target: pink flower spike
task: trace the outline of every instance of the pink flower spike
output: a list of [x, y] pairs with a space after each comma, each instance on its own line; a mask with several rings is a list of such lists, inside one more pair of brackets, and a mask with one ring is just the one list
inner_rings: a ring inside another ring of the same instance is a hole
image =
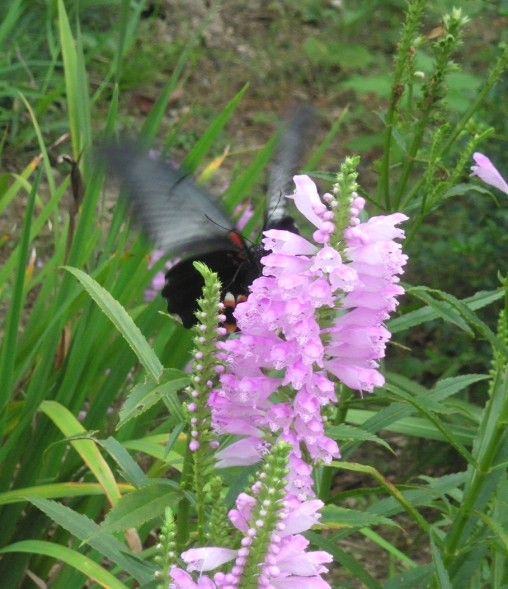
[[204, 548], [197, 548], [188, 550], [180, 555], [181, 557], [186, 564], [188, 571], [199, 571], [199, 572], [212, 570], [234, 559], [237, 555], [237, 551], [229, 549], [216, 547], [206, 547]]
[[477, 152], [472, 155], [475, 163], [471, 168], [472, 175], [480, 178], [485, 183], [498, 189], [508, 195], [508, 184], [501, 175], [488, 157], [478, 152]]
[[303, 175], [298, 175], [293, 178], [296, 188], [294, 195], [289, 195], [286, 197], [294, 199], [297, 209], [313, 224], [319, 228], [323, 221], [315, 211], [325, 207], [324, 206], [319, 196], [316, 185], [309, 176]]

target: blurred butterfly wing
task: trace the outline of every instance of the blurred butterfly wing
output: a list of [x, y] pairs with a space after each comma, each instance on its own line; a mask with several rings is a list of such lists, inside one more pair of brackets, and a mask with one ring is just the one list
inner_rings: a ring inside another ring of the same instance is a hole
[[120, 179], [122, 191], [127, 195], [135, 218], [155, 245], [172, 256], [186, 258], [207, 252], [235, 248], [227, 236], [232, 228], [232, 223], [228, 216], [204, 189], [200, 187], [180, 169], [145, 154], [133, 144], [126, 143], [121, 145], [104, 147], [99, 151], [111, 172]]
[[310, 143], [315, 120], [315, 112], [310, 106], [300, 105], [293, 112], [283, 131], [274, 162], [270, 170], [267, 197], [267, 217], [265, 228], [292, 229], [293, 223], [287, 212], [287, 201], [284, 197], [294, 190], [293, 176], [297, 173]]

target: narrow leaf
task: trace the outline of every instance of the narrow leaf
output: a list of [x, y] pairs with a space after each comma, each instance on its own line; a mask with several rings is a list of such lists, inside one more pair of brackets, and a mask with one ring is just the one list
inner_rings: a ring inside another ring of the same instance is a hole
[[[71, 440], [70, 443], [80, 456], [102, 486], [111, 504], [114, 505], [121, 496], [114, 476], [109, 466], [100, 453], [95, 442], [90, 439]], [[74, 417], [70, 411], [55, 401], [43, 401], [39, 409], [47, 415], [66, 437], [88, 436], [88, 434], [79, 421]]]
[[92, 298], [111, 321], [124, 338], [148, 373], [155, 382], [158, 382], [163, 372], [163, 367], [147, 341], [132, 319], [122, 305], [112, 297], [110, 293], [107, 291], [92, 278], [84, 272], [76, 268], [66, 266], [64, 268], [78, 279]]
[[142, 561], [137, 557], [129, 553], [129, 548], [111, 534], [107, 534], [92, 520], [85, 515], [79, 513], [59, 503], [42, 499], [31, 499], [32, 503], [56, 523], [81, 541], [86, 543], [134, 577], [140, 583], [146, 582], [152, 577], [155, 567]]
[[182, 492], [165, 484], [151, 484], [124, 496], [108, 514], [101, 527], [104, 532], [112, 533], [130, 528], [135, 528], [162, 515], [167, 507], [170, 507], [176, 511], [176, 507], [182, 496]]
[[129, 589], [127, 585], [123, 584], [110, 573], [90, 558], [79, 552], [62, 545], [44, 541], [36, 540], [27, 540], [12, 544], [0, 550], [0, 553], [24, 553], [44, 555], [53, 558], [70, 566], [78, 570], [105, 589]]

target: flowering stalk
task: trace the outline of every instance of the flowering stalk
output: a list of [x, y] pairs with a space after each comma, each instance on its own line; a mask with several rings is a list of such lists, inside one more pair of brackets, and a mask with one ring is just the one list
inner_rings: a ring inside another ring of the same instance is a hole
[[275, 447], [268, 457], [259, 475], [259, 484], [252, 486], [256, 496], [256, 504], [253, 510], [247, 535], [242, 541], [242, 547], [239, 551], [233, 571], [240, 575], [242, 589], [255, 589], [268, 585], [270, 572], [268, 558], [269, 548], [278, 553], [272, 548], [280, 543], [279, 531], [278, 526], [282, 519], [283, 508], [282, 501], [285, 495], [288, 457], [291, 447], [286, 444], [280, 444]]
[[[488, 403], [483, 411], [479, 427], [480, 434], [473, 448], [473, 454], [477, 465], [470, 464], [462, 499], [450, 529], [444, 540], [444, 563], [451, 575], [458, 570], [468, 552], [461, 550], [471, 538], [478, 523], [478, 515], [484, 512], [486, 502], [493, 495], [487, 495], [485, 490], [489, 488], [488, 480], [495, 484], [490, 484], [491, 494], [497, 485], [497, 474], [500, 465], [506, 462], [506, 443], [508, 438], [506, 428], [508, 421], [508, 358], [494, 351], [494, 369], [492, 373], [492, 380], [489, 388], [490, 396]], [[500, 314], [498, 337], [503, 343], [508, 343], [507, 333], [506, 312], [508, 305], [508, 282], [505, 282], [505, 308]]]
[[177, 556], [176, 551], [175, 526], [172, 510], [166, 507], [164, 520], [159, 535], [159, 541], [155, 548], [157, 552], [154, 559], [159, 568], [156, 575], [158, 581], [157, 589], [167, 589], [168, 583], [170, 578], [169, 573], [172, 567], [175, 565]]
[[[274, 446], [250, 487], [251, 494], [241, 493], [237, 498], [236, 507], [229, 512], [229, 519], [242, 536], [239, 549], [235, 550], [217, 547], [207, 547], [191, 549], [180, 555], [187, 566], [187, 571], [174, 566], [170, 574], [172, 581], [170, 589], [252, 589], [276, 587], [284, 588], [295, 587], [303, 589], [332, 589], [320, 576], [328, 570], [324, 565], [332, 561], [331, 555], [323, 551], [307, 551], [309, 543], [301, 533], [309, 529], [319, 521], [319, 511], [323, 505], [321, 501], [316, 500], [300, 503], [286, 496], [289, 445], [281, 443]], [[215, 573], [213, 579], [203, 573], [216, 569], [234, 560], [231, 570]], [[199, 572], [199, 580], [195, 582], [190, 574], [195, 571]]]
[[[315, 185], [307, 176], [295, 176], [296, 192], [290, 196], [298, 209], [316, 228], [311, 242], [296, 234], [278, 230], [265, 230], [263, 244], [268, 253], [262, 260], [264, 275], [254, 281], [247, 301], [236, 306], [235, 314], [240, 335], [219, 344], [226, 371], [221, 375], [221, 387], [210, 396], [213, 426], [218, 433], [239, 436], [239, 440], [218, 453], [219, 467], [253, 464], [261, 460], [275, 440], [291, 443], [289, 492], [301, 501], [313, 496], [312, 464], [329, 462], [340, 455], [336, 442], [325, 435], [323, 409], [336, 401], [335, 384], [337, 380], [354, 390], [370, 392], [385, 382], [378, 368], [390, 335], [383, 323], [397, 306], [396, 297], [403, 293], [398, 277], [407, 259], [395, 239], [404, 237], [404, 232], [395, 226], [407, 218], [401, 214], [375, 217], [364, 223], [358, 219], [366, 201], [355, 194], [357, 158], [344, 163], [334, 195], [327, 194], [320, 198]], [[341, 247], [342, 255], [331, 244]]]
[[406, 71], [412, 62], [412, 55], [417, 33], [422, 22], [425, 0], [411, 0], [408, 4], [406, 19], [396, 55], [395, 62], [394, 76], [386, 120], [384, 141], [383, 160], [381, 166], [381, 175], [379, 184], [378, 201], [382, 195], [386, 209], [391, 209], [391, 201], [389, 185], [390, 160], [393, 129], [395, 125], [400, 100], [404, 92], [403, 82]]
[[443, 21], [445, 35], [433, 44], [435, 60], [435, 65], [433, 73], [423, 90], [423, 96], [420, 107], [420, 116], [409, 149], [394, 202], [395, 208], [399, 207], [403, 197], [415, 163], [417, 154], [421, 146], [424, 134], [430, 122], [433, 107], [443, 98], [445, 78], [452, 64], [452, 56], [461, 44], [462, 30], [469, 20], [460, 9], [453, 8], [450, 14], [444, 16]]
[[193, 463], [193, 488], [196, 498], [198, 536], [202, 541], [204, 537], [206, 524], [205, 520], [206, 486], [214, 464], [210, 455], [210, 448], [216, 449], [218, 445], [210, 426], [210, 414], [208, 406], [209, 395], [217, 380], [218, 363], [216, 357], [217, 341], [218, 335], [225, 335], [225, 329], [216, 326], [226, 318], [221, 315], [222, 307], [220, 300], [221, 286], [217, 275], [200, 262], [195, 262], [194, 266], [204, 279], [204, 285], [201, 298], [197, 301], [199, 309], [196, 314], [198, 322], [194, 328], [194, 343], [193, 360], [191, 370], [191, 385], [187, 391], [191, 399], [186, 406], [189, 418], [190, 432], [189, 448], [192, 453]]
[[209, 497], [210, 512], [208, 522], [206, 529], [206, 540], [209, 544], [213, 543], [218, 546], [225, 547], [229, 545], [231, 541], [231, 537], [224, 494], [224, 488], [222, 480], [219, 476], [215, 476], [210, 480], [209, 485], [210, 490]]

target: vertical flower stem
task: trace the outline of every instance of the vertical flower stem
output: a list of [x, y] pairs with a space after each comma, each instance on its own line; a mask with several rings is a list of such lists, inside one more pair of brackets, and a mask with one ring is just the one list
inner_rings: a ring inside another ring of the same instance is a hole
[[390, 183], [389, 185], [390, 165], [391, 147], [393, 130], [397, 119], [397, 108], [404, 91], [403, 79], [408, 63], [411, 59], [411, 49], [422, 18], [423, 10], [425, 3], [423, 0], [411, 0], [408, 4], [405, 22], [399, 47], [395, 59], [395, 69], [389, 104], [385, 122], [385, 128], [383, 154], [383, 158], [381, 164], [381, 171], [377, 199], [380, 204], [382, 199], [387, 210], [391, 210]]
[[[176, 531], [175, 538], [179, 553], [184, 549], [188, 541], [190, 530], [190, 503], [188, 498], [184, 495], [183, 496], [179, 503], [176, 521]], [[189, 447], [187, 444], [183, 465], [180, 486], [181, 491], [189, 491], [192, 487], [192, 472], [193, 458]]]
[[220, 317], [220, 302], [221, 286], [217, 274], [208, 269], [204, 264], [195, 261], [194, 266], [203, 278], [204, 282], [202, 296], [198, 301], [199, 310], [196, 314], [198, 322], [194, 329], [194, 356], [191, 381], [190, 400], [187, 404], [190, 428], [190, 440], [189, 447], [193, 455], [193, 490], [196, 497], [197, 533], [199, 542], [203, 542], [206, 535], [206, 520], [207, 486], [213, 471], [213, 457], [209, 447], [214, 437], [211, 431], [211, 419], [208, 404], [209, 395], [217, 380], [217, 364], [216, 353], [218, 336], [225, 329], [216, 327], [224, 317]]
[[443, 96], [443, 91], [446, 75], [452, 61], [452, 56], [460, 44], [462, 28], [468, 22], [468, 18], [463, 15], [460, 9], [453, 9], [451, 15], [445, 15], [443, 19], [446, 33], [444, 37], [436, 42], [433, 47], [435, 55], [435, 64], [434, 71], [428, 83], [425, 87], [420, 109], [420, 117], [406, 158], [398, 188], [394, 201], [394, 208], [398, 209], [402, 200], [412, 173], [417, 156], [422, 144], [425, 132], [430, 123], [435, 107]]
[[445, 555], [444, 562], [447, 568], [454, 568], [457, 552], [463, 538], [464, 529], [474, 515], [475, 505], [487, 479], [491, 474], [497, 454], [507, 437], [506, 425], [508, 421], [508, 370], [506, 367], [502, 373], [497, 375], [492, 397], [479, 430], [485, 435], [480, 441], [478, 452], [478, 469], [471, 467], [472, 471], [470, 480], [465, 492], [464, 498], [456, 517], [445, 541]]
[[[464, 498], [444, 543], [444, 562], [448, 569], [457, 569], [457, 553], [462, 543], [466, 526], [471, 523], [477, 502], [484, 487], [493, 472], [499, 451], [505, 446], [508, 436], [506, 425], [508, 424], [508, 358], [494, 351], [492, 386], [490, 390], [491, 395], [480, 425], [476, 448], [474, 454], [478, 464], [477, 469], [470, 465], [471, 473], [464, 492]], [[508, 296], [508, 283], [506, 288], [506, 306], [500, 316], [498, 335], [502, 340], [506, 339], [508, 332], [507, 318]]]

